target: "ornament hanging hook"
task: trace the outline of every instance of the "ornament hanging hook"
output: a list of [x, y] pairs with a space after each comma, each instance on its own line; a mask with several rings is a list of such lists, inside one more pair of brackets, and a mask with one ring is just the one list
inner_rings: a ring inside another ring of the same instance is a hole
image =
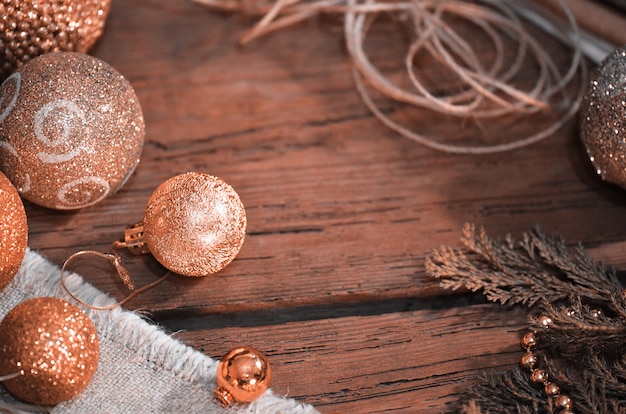
[[[111, 246], [110, 253], [104, 253], [92, 250], [84, 250], [76, 252], [67, 258], [62, 267], [60, 273], [60, 281], [62, 286], [65, 291], [74, 301], [87, 308], [95, 310], [111, 310], [123, 305], [139, 294], [144, 292], [156, 286], [171, 274], [170, 270], [163, 276], [155, 281], [140, 288], [136, 289], [128, 270], [123, 266], [121, 257], [114, 251], [119, 248], [127, 247], [124, 242], [116, 241]], [[79, 257], [88, 255], [98, 257], [107, 260], [114, 269], [127, 288], [130, 292], [127, 296], [113, 304], [105, 306], [98, 306], [87, 303], [81, 299], [69, 289], [65, 281], [65, 273], [67, 268], [72, 261]]]

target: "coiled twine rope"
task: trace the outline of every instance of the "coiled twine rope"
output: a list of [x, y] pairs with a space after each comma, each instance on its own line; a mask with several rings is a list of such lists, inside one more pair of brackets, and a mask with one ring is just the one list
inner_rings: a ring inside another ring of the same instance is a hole
[[[271, 32], [296, 24], [321, 13], [343, 14], [346, 46], [353, 63], [353, 76], [360, 96], [372, 113], [385, 125], [400, 134], [427, 147], [450, 153], [483, 154], [507, 151], [538, 142], [554, 133], [576, 114], [585, 88], [586, 72], [579, 45], [579, 31], [574, 17], [562, 0], [555, 0], [567, 19], [566, 24], [547, 17], [528, 0], [484, 0], [476, 1], [438, 0], [278, 0], [271, 2], [264, 0], [193, 0], [216, 9], [262, 15], [255, 26], [241, 36], [238, 42], [245, 44]], [[443, 143], [433, 137], [420, 134], [387, 115], [395, 111], [381, 109], [381, 104], [390, 100], [416, 108], [476, 122], [486, 126], [486, 120], [502, 119], [511, 116], [523, 116], [524, 122], [536, 123], [529, 116], [550, 114], [550, 122], [535, 133], [504, 142], [473, 145]], [[408, 27], [411, 39], [405, 52], [403, 82], [396, 75], [390, 76], [376, 66], [366, 52], [366, 39], [381, 16], [390, 17]], [[455, 79], [455, 87], [449, 88], [424, 81], [420, 61], [427, 55]], [[534, 26], [549, 31], [569, 53], [567, 64], [556, 60], [554, 54], [544, 48], [546, 32], [530, 29], [525, 17], [529, 11], [544, 23]], [[479, 30], [482, 41], [471, 43], [465, 30], [469, 26]], [[530, 83], [526, 71], [529, 65], [537, 70]], [[489, 60], [482, 58], [489, 47], [494, 51]], [[527, 79], [524, 88], [518, 85], [517, 78]]]

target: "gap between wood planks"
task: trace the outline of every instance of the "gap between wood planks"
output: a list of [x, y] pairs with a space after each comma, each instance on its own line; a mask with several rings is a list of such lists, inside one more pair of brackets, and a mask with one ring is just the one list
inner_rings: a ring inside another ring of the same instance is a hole
[[282, 307], [260, 310], [236, 312], [198, 314], [196, 310], [192, 309], [165, 311], [158, 311], [151, 314], [149, 318], [165, 329], [172, 332], [181, 331], [207, 330], [238, 327], [254, 327], [315, 320], [340, 318], [354, 316], [372, 316], [392, 313], [407, 312], [419, 310], [436, 310], [456, 308], [488, 303], [486, 299], [482, 294], [465, 292], [460, 294], [419, 298], [401, 298], [372, 301], [311, 305], [296, 307]]
[[[458, 291], [453, 293], [421, 297], [389, 298], [375, 300], [351, 301], [316, 304], [290, 307], [281, 306], [274, 308], [246, 310], [238, 312], [213, 312], [203, 313], [195, 308], [156, 311], [150, 314], [149, 318], [169, 332], [207, 330], [237, 327], [251, 327], [275, 325], [286, 323], [339, 318], [354, 316], [371, 316], [420, 310], [438, 310], [458, 308], [489, 303], [482, 294], [465, 291]], [[622, 268], [626, 262], [624, 246], [626, 242], [615, 242], [592, 246], [587, 246], [584, 250], [593, 259], [617, 268], [617, 274], [622, 284], [626, 287], [626, 269]]]

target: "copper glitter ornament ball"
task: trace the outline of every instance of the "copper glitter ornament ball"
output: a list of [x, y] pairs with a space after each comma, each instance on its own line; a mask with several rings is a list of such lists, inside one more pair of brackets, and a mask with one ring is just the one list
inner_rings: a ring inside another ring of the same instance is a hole
[[217, 387], [214, 392], [214, 397], [220, 401], [224, 406], [230, 406], [233, 402], [246, 403], [252, 402], [263, 394], [269, 386], [271, 379], [271, 369], [268, 361], [262, 353], [252, 347], [244, 346], [232, 350], [222, 357], [218, 365], [217, 372]]
[[189, 172], [171, 178], [160, 185], [150, 197], [144, 216], [143, 227], [145, 242], [153, 256], [164, 266], [175, 273], [186, 276], [205, 276], [219, 271], [231, 262], [238, 253], [244, 241], [247, 221], [244, 207], [236, 191], [220, 178], [197, 172]]
[[0, 88], [0, 167], [25, 199], [45, 207], [59, 209], [77, 209], [94, 204], [118, 190], [130, 176], [138, 163], [144, 140], [144, 121], [139, 101], [132, 87], [124, 77], [107, 63], [87, 55], [67, 52], [45, 54], [25, 64], [5, 81]]
[[18, 66], [27, 61], [45, 53], [60, 51], [71, 51], [85, 53], [102, 34], [110, 7], [110, 0], [47, 0], [43, 1], [29, 0], [0, 0], [0, 59], [0, 80], [6, 79]]
[[73, 397], [85, 388], [96, 371], [99, 355], [99, 343], [96, 329], [93, 323], [81, 309], [59, 298], [42, 297], [24, 301], [11, 310], [0, 324], [0, 375], [20, 374], [15, 377], [2, 382], [6, 389], [15, 396], [30, 403], [41, 405], [55, 405]]
[[593, 73], [589, 87], [581, 104], [580, 113], [580, 133], [590, 159], [599, 175], [605, 180], [626, 189], [626, 47], [615, 51], [604, 60]]
[[17, 191], [6, 177], [0, 172], [0, 290], [4, 289], [11, 281], [19, 269], [23, 260], [26, 251], [28, 239], [28, 234], [27, 219], [22, 201]]

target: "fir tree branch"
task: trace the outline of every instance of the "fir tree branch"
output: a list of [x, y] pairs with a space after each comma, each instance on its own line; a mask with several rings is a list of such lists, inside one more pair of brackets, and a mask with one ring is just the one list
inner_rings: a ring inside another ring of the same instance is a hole
[[[585, 254], [581, 246], [571, 248], [561, 239], [549, 237], [537, 229], [524, 234], [519, 244], [508, 235], [503, 241], [491, 239], [483, 229], [468, 224], [463, 227], [463, 250], [444, 246], [435, 249], [426, 261], [426, 270], [447, 289], [465, 289], [482, 292], [489, 300], [510, 306], [521, 305], [537, 311], [542, 317], [531, 322], [531, 330], [535, 332], [542, 358], [541, 367], [549, 372], [550, 381], [557, 383], [563, 393], [570, 396], [575, 403], [574, 413], [626, 413], [626, 292], [621, 285], [614, 270], [594, 261]], [[529, 380], [529, 373], [519, 367], [509, 371], [489, 373], [481, 383], [469, 388], [457, 411], [467, 414], [508, 413], [559, 413], [559, 408], [554, 405], [554, 399], [544, 395], [540, 388], [534, 387]], [[544, 324], [547, 316], [551, 323]]]
[[[473, 291], [482, 291], [488, 299], [506, 305], [523, 305], [532, 307], [538, 303], [553, 303], [568, 298], [574, 289], [580, 297], [590, 301], [607, 303], [622, 289], [613, 270], [592, 261], [580, 248], [572, 255], [563, 240], [550, 238], [538, 230], [524, 234], [523, 241], [516, 245], [511, 237], [507, 236], [504, 242], [491, 239], [482, 227], [477, 231], [474, 225], [466, 224], [463, 229], [462, 242], [472, 256], [467, 256], [463, 251], [444, 246], [435, 249], [425, 263], [427, 272], [439, 279], [442, 287], [454, 290], [464, 288]], [[622, 313], [626, 316], [626, 311], [622, 308]]]

